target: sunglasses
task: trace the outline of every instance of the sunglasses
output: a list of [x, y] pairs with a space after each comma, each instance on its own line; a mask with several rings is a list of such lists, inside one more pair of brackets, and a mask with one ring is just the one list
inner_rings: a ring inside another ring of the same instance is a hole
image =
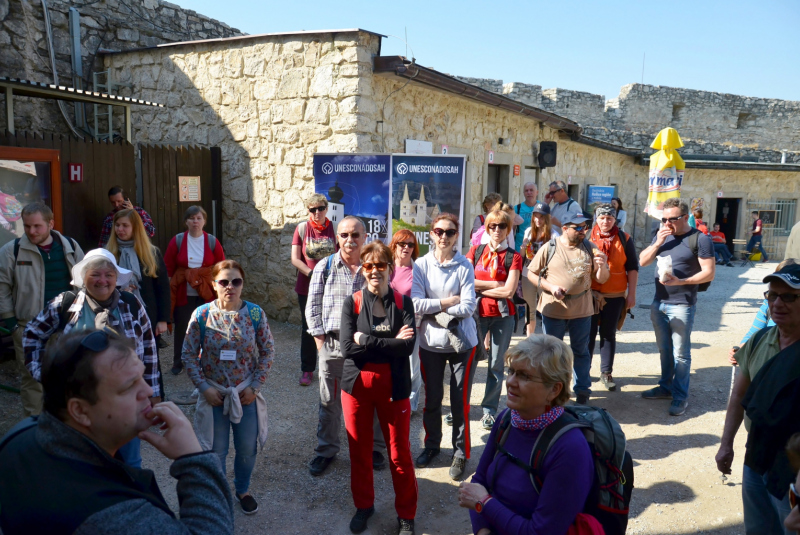
[[491, 224], [486, 227], [491, 231], [493, 231], [497, 229], [502, 230], [506, 230], [509, 226], [505, 223], [501, 223], [497, 224]]
[[218, 283], [221, 287], [228, 287], [230, 284], [234, 288], [242, 287], [243, 283], [243, 278], [236, 278], [230, 281], [226, 279], [215, 280], [214, 282]]
[[435, 228], [430, 231], [440, 238], [444, 235], [448, 238], [454, 237], [458, 232], [457, 230], [453, 229], [447, 229], [447, 230], [439, 228]]
[[800, 496], [797, 491], [795, 487], [794, 483], [790, 483], [789, 492], [789, 498], [790, 504], [792, 509], [797, 506], [800, 501]]
[[415, 244], [412, 242], [398, 242], [396, 245], [396, 247], [401, 248], [413, 248]]
[[684, 215], [668, 218], [661, 218], [661, 222], [663, 223], [672, 222], [670, 223], [677, 221], [686, 216], [685, 213]]
[[771, 303], [780, 298], [782, 302], [787, 304], [794, 303], [799, 297], [800, 299], [800, 294], [788, 293], [779, 294], [775, 292], [769, 291], [764, 292], [764, 296], [767, 301]]
[[313, 214], [318, 212], [322, 212], [327, 210], [327, 207], [323, 206], [319, 206], [317, 207], [309, 208], [308, 211]]
[[366, 262], [362, 264], [363, 270], [368, 272], [371, 271], [376, 270], [380, 272], [385, 272], [388, 268], [388, 263], [384, 262], [378, 262], [374, 263]]
[[360, 238], [361, 234], [357, 232], [352, 232], [350, 233], [339, 233], [339, 235], [342, 239], [346, 239], [351, 238], [354, 240], [356, 240]]
[[567, 228], [574, 230], [578, 232], [583, 232], [587, 230], [588, 226], [586, 225], [581, 225], [579, 226], [568, 226]]
[[59, 352], [60, 358], [53, 363], [65, 372], [74, 367], [80, 355], [82, 355], [84, 349], [97, 353], [106, 350], [110, 346], [109, 334], [117, 332], [109, 327], [100, 330], [94, 331], [80, 338], [77, 344], [72, 343], [73, 349], [70, 351]]

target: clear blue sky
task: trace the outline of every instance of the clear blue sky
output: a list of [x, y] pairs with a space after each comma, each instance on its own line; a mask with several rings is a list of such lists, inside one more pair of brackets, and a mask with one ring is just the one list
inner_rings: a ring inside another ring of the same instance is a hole
[[[576, 1], [572, 0], [484, 2], [473, 0], [451, 1], [396, 0], [392, 2], [353, 0], [328, 1], [172, 0], [184, 7], [217, 19], [250, 34], [305, 30], [358, 28], [403, 37], [407, 28], [409, 43], [419, 63], [446, 73], [536, 84], [545, 88], [558, 87], [606, 95], [606, 100], [617, 96], [621, 85], [642, 81], [642, 60], [645, 53], [644, 83], [800, 101], [800, 0], [708, 0], [651, 2], [628, 0]], [[405, 54], [406, 44], [391, 37], [383, 40], [382, 55]]]

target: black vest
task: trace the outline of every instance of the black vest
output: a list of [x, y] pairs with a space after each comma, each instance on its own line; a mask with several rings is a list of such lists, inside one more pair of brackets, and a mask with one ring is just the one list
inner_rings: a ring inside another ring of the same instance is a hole
[[5, 535], [23, 534], [71, 534], [83, 524], [90, 516], [107, 508], [128, 500], [145, 500], [174, 517], [159, 489], [152, 471], [132, 468], [97, 453], [102, 464], [92, 464], [75, 459], [59, 458], [45, 451], [37, 440], [37, 422], [35, 416], [20, 423], [5, 436], [0, 445], [0, 527]]

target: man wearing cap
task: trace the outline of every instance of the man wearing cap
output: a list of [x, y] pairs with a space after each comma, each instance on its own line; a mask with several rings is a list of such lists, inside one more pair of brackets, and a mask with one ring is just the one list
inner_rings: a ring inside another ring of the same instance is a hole
[[523, 219], [523, 222], [515, 227], [514, 236], [516, 252], [521, 252], [521, 245], [527, 230], [531, 225], [531, 219], [535, 205], [537, 204], [538, 188], [534, 182], [526, 182], [523, 187], [524, 202], [518, 204], [514, 207], [515, 213]]
[[3, 319], [6, 329], [12, 333], [15, 353], [21, 376], [21, 396], [25, 417], [41, 413], [42, 401], [42, 387], [31, 375], [25, 367], [25, 355], [22, 344], [22, 335], [28, 322], [34, 318], [54, 296], [70, 289], [70, 271], [75, 264], [81, 261], [84, 255], [80, 247], [75, 241], [54, 230], [53, 212], [47, 205], [37, 202], [26, 205], [21, 214], [24, 230], [24, 236], [8, 242], [0, 249], [0, 315]]
[[591, 357], [588, 350], [591, 324], [594, 308], [591, 287], [592, 282], [606, 283], [610, 275], [606, 257], [596, 245], [585, 239], [589, 219], [581, 212], [567, 217], [563, 223], [561, 236], [541, 247], [528, 267], [528, 279], [539, 291], [538, 311], [543, 315], [543, 332], [563, 340], [566, 333], [570, 335], [570, 344], [574, 355], [575, 391], [578, 404], [587, 404], [591, 393], [591, 383], [589, 375]]
[[579, 203], [570, 197], [567, 192], [567, 186], [562, 180], [552, 182], [549, 186], [549, 190], [545, 197], [545, 201], [554, 203], [551, 210], [551, 214], [552, 224], [560, 227], [563, 226], [570, 216], [582, 214], [582, 210]]
[[800, 377], [800, 265], [790, 258], [780, 264], [777, 271], [762, 280], [769, 285], [765, 296], [775, 325], [761, 329], [734, 355], [738, 364], [734, 384], [728, 405], [721, 443], [716, 459], [718, 469], [724, 474], [730, 474], [734, 456], [733, 447], [734, 438], [743, 420], [748, 434], [742, 481], [744, 520], [746, 533], [784, 533], [783, 522], [790, 512], [787, 490], [794, 477], [784, 450], [788, 438], [795, 432], [800, 431]]
[[646, 399], [672, 399], [668, 414], [675, 416], [683, 415], [688, 405], [691, 359], [691, 335], [695, 313], [698, 289], [701, 284], [711, 282], [715, 275], [715, 258], [711, 239], [700, 231], [688, 225], [688, 205], [679, 198], [672, 198], [664, 201], [661, 227], [651, 244], [640, 253], [640, 266], [644, 267], [653, 263], [657, 257], [671, 257], [672, 270], [659, 279], [657, 272], [655, 282], [656, 290], [651, 309], [651, 317], [661, 358], [661, 378], [657, 386], [643, 392], [642, 397]]

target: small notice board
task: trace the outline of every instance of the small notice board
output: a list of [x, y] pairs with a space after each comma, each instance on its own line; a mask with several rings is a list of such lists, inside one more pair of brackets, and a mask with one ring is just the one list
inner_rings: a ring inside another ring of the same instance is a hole
[[201, 184], [199, 176], [178, 176], [179, 198], [180, 202], [197, 202], [201, 201]]

